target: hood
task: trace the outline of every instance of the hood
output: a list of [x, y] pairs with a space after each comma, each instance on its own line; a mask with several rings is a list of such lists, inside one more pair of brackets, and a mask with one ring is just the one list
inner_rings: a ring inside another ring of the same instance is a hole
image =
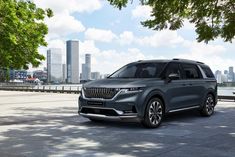
[[106, 78], [108, 79], [104, 79], [92, 81], [88, 82], [83, 85], [86, 88], [118, 88], [125, 88], [142, 87], [146, 87], [147, 82], [152, 82], [154, 80], [159, 80], [161, 79], [154, 78], [150, 78], [134, 79], [122, 79]]

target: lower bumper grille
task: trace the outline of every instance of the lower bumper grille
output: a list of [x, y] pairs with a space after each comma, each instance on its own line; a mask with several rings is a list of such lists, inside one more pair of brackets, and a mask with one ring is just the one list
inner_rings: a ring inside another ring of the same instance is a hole
[[108, 116], [118, 116], [118, 115], [114, 110], [110, 109], [106, 109], [92, 108], [82, 108], [81, 113], [97, 114]]

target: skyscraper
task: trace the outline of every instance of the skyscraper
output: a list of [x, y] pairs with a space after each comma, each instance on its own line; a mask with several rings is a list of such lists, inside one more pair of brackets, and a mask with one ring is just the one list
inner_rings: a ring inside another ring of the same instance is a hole
[[91, 80], [91, 54], [85, 54], [85, 64], [82, 64], [82, 80]]
[[66, 52], [67, 58], [66, 62], [67, 66], [67, 82], [70, 83], [80, 83], [79, 74], [79, 41], [74, 40], [70, 40], [66, 42], [66, 48], [67, 54]]
[[227, 75], [228, 74], [228, 70], [224, 70], [224, 75]]
[[216, 77], [217, 83], [222, 83], [222, 72], [218, 70], [217, 71]]
[[82, 80], [86, 80], [86, 65], [84, 64], [82, 64], [82, 71], [81, 78]]
[[90, 80], [91, 78], [91, 54], [85, 54], [85, 58], [86, 70], [87, 80]]
[[61, 49], [57, 48], [50, 48], [52, 49], [47, 50], [47, 68], [48, 82], [61, 82], [62, 80], [62, 53]]
[[67, 69], [66, 64], [64, 64], [62, 65], [63, 79], [62, 78], [63, 82], [66, 82], [67, 76]]
[[228, 78], [228, 82], [233, 82], [234, 80], [234, 76], [233, 67], [229, 67]]
[[91, 78], [92, 80], [96, 80], [101, 78], [100, 73], [101, 72], [91, 72]]

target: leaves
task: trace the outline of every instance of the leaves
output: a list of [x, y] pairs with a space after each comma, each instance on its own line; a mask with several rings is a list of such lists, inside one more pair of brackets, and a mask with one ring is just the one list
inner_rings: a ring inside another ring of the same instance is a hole
[[[158, 30], [168, 29], [173, 30], [177, 30], [183, 26], [183, 21], [187, 19], [192, 23], [194, 23], [196, 28], [196, 32], [198, 36], [197, 39], [198, 42], [204, 41], [206, 43], [219, 37], [221, 37], [226, 42], [230, 42], [234, 39], [235, 33], [235, 0], [140, 0], [140, 4], [145, 5], [149, 5], [152, 9], [152, 15], [151, 13], [152, 18], [145, 21], [141, 22], [142, 25], [151, 29]], [[112, 5], [120, 9], [126, 6], [129, 0], [107, 0]]]
[[29, 64], [31, 64], [36, 67], [36, 66], [40, 65], [40, 61], [45, 59], [44, 55], [39, 54], [38, 49], [41, 46], [46, 46], [47, 44], [45, 40], [45, 37], [48, 32], [48, 28], [43, 22], [44, 18], [53, 16], [52, 10], [48, 9], [44, 10], [36, 7], [34, 3], [30, 1], [20, 0], [0, 0], [0, 68], [11, 68], [16, 69], [27, 68]]

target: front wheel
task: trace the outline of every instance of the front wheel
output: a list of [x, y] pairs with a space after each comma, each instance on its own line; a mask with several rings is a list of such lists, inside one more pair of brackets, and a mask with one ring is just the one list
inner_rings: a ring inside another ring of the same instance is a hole
[[163, 105], [162, 101], [158, 98], [152, 98], [149, 102], [147, 106], [145, 111], [145, 115], [142, 121], [141, 121], [144, 126], [150, 128], [155, 128], [159, 126], [161, 124], [163, 117], [164, 112], [163, 111]]
[[211, 116], [214, 112], [215, 103], [214, 98], [211, 94], [208, 94], [204, 103], [203, 107], [200, 112], [202, 116]]

